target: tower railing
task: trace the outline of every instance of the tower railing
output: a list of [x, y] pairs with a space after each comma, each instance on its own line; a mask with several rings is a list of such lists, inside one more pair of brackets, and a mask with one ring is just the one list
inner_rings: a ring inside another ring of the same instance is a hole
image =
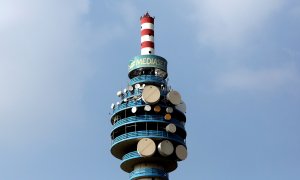
[[180, 121], [174, 118], [173, 118], [167, 122], [166, 121], [161, 115], [141, 115], [137, 116], [133, 116], [127, 117], [123, 119], [117, 121], [113, 126], [113, 130], [114, 130], [119, 127], [130, 123], [141, 122], [164, 122], [170, 124], [168, 123], [172, 123], [174, 124], [178, 127], [184, 129], [184, 127], [180, 122]]
[[130, 80], [129, 85], [133, 85], [137, 83], [143, 83], [145, 82], [150, 83], [165, 84], [166, 82], [166, 80], [158, 76], [152, 75], [142, 75], [135, 77]]
[[114, 108], [113, 112], [114, 114], [127, 108], [135, 107], [144, 105], [143, 101], [140, 99], [141, 100], [132, 101], [126, 102], [128, 103], [123, 103], [119, 105], [115, 108]]
[[137, 158], [140, 157], [140, 156], [137, 151], [132, 151], [134, 152], [130, 152], [126, 154], [122, 157], [122, 161], [125, 161], [133, 158]]
[[168, 173], [167, 173], [163, 170], [155, 168], [142, 168], [140, 169], [134, 170], [134, 171], [130, 173], [130, 180], [133, 180], [140, 177], [146, 177], [144, 176], [151, 177], [159, 177], [164, 179], [168, 179]]
[[148, 130], [144, 130], [142, 131], [137, 131], [126, 133], [116, 137], [116, 138], [112, 140], [112, 146], [113, 146], [118, 143], [125, 140], [148, 137], [149, 138], [163, 138], [172, 140], [185, 145], [185, 140], [181, 137], [175, 134], [172, 134], [164, 131]]

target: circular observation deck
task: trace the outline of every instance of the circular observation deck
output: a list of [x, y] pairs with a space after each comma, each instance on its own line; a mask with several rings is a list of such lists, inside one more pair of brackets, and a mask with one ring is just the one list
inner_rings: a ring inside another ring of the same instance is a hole
[[148, 130], [145, 130], [141, 131], [136, 131], [123, 134], [116, 137], [112, 140], [111, 153], [117, 158], [121, 159], [123, 155], [127, 153], [128, 151], [128, 147], [136, 147], [137, 142], [141, 139], [144, 138], [150, 138], [155, 141], [168, 140], [169, 140], [176, 143], [176, 144], [180, 144], [186, 146], [185, 143], [185, 139], [175, 134], [169, 133], [165, 131]]
[[130, 78], [129, 85], [131, 85], [131, 86], [138, 83], [142, 84], [146, 84], [159, 85], [159, 87], [162, 83], [164, 85], [166, 84], [166, 80], [163, 78], [158, 76], [152, 75], [139, 75], [141, 76], [137, 76], [131, 79]]
[[185, 130], [185, 128], [179, 120], [175, 118], [173, 118], [170, 120], [166, 121], [163, 116], [159, 115], [138, 115], [136, 116], [132, 116], [121, 119], [117, 121], [113, 124], [113, 131], [118, 128], [122, 126], [134, 123], [147, 122], [161, 122], [167, 124], [173, 123], [174, 124], [178, 127], [182, 129], [183, 130]]
[[164, 171], [166, 172], [170, 172], [176, 169], [177, 167], [177, 161], [172, 159], [166, 158], [156, 155], [149, 157], [142, 157], [137, 151], [133, 151], [124, 155], [122, 158], [121, 168], [126, 172], [134, 172], [134, 167], [136, 164], [145, 163], [143, 162], [152, 163], [157, 163], [164, 167]]
[[130, 173], [130, 180], [134, 180], [146, 177], [155, 178], [159, 178], [164, 180], [168, 180], [168, 173], [163, 170], [155, 168], [143, 168], [135, 170]]

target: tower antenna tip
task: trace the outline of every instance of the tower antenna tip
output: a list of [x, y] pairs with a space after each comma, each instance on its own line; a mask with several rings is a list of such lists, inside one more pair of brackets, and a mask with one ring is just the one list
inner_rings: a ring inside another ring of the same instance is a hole
[[155, 17], [153, 17], [149, 14], [148, 10], [145, 15], [144, 13], [144, 15], [140, 17], [140, 19], [145, 18], [151, 18], [155, 19]]

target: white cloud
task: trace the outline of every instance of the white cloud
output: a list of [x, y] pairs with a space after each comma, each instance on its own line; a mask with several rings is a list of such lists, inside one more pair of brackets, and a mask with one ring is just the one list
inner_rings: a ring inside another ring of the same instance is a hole
[[142, 16], [138, 14], [138, 10], [136, 6], [131, 2], [133, 1], [124, 1], [120, 2], [117, 2], [116, 7], [119, 12], [124, 19], [125, 21], [125, 23], [133, 25], [134, 24], [138, 24], [135, 22], [138, 22], [138, 17], [140, 16]]
[[[290, 50], [290, 45], [282, 43], [280, 37], [276, 34], [267, 29], [271, 27], [279, 27], [275, 18], [281, 13], [283, 18], [278, 21], [280, 24], [288, 16], [283, 16], [291, 13], [297, 17], [299, 7], [291, 8], [292, 4], [281, 0], [229, 0], [225, 1], [221, 0], [202, 0], [200, 1], [194, 0], [190, 3], [194, 5], [191, 13], [192, 17], [190, 17], [193, 21], [197, 30], [197, 36], [202, 45], [206, 45], [215, 50], [215, 53], [222, 65], [223, 72], [218, 72], [213, 80], [216, 90], [222, 92], [227, 91], [280, 92], [288, 92], [294, 94], [300, 89], [300, 75], [299, 66], [293, 62], [296, 62], [298, 54], [295, 46], [293, 51]], [[269, 35], [254, 45], [252, 39], [259, 39], [262, 34]], [[257, 58], [253, 61], [249, 61], [249, 58], [243, 58], [252, 56]], [[275, 58], [270, 65], [266, 59]], [[265, 52], [262, 49], [256, 50], [258, 48], [264, 48]], [[279, 56], [275, 57], [276, 52]], [[284, 34], [290, 32], [281, 32]], [[285, 65], [281, 64], [285, 61]]]
[[235, 70], [228, 72], [219, 74], [215, 84], [217, 91], [225, 91], [229, 90], [238, 91], [254, 91], [275, 92], [279, 90], [286, 90], [294, 94], [299, 91], [300, 85], [300, 73], [294, 65], [290, 64], [290, 65], [278, 68], [270, 68], [255, 70], [247, 68], [235, 68]]
[[279, 9], [283, 3], [283, 0], [225, 0], [206, 0], [198, 1], [194, 0], [193, 2], [194, 8], [193, 13], [193, 18], [195, 21], [195, 28], [199, 30], [198, 37], [202, 43], [216, 47], [232, 46], [236, 47], [242, 45], [244, 41], [253, 36], [251, 35], [264, 26], [264, 25], [270, 16]]
[[81, 26], [80, 17], [88, 12], [89, 4], [87, 0], [64, 1], [46, 1], [30, 0], [28, 1], [4, 1], [0, 7], [0, 47], [1, 51], [0, 56], [0, 141], [1, 146], [28, 143], [35, 140], [45, 138], [48, 132], [58, 131], [58, 127], [57, 123], [65, 123], [81, 116], [80, 108], [80, 104], [82, 93], [82, 88], [86, 80], [90, 76], [89, 69], [89, 62], [84, 60], [84, 44], [81, 38], [83, 35], [80, 34]]
[[295, 5], [297, 6], [293, 6], [290, 11], [291, 16], [299, 19], [300, 17], [300, 5]]
[[20, 147], [25, 144], [29, 144], [38, 141], [46, 142], [50, 138], [54, 139], [60, 137], [58, 131], [67, 131], [67, 129], [61, 129], [71, 124], [75, 126], [85, 120], [84, 116], [85, 112], [82, 102], [84, 93], [83, 89], [94, 71], [93, 60], [88, 59], [91, 49], [100, 49], [108, 43], [126, 33], [126, 26], [121, 27], [136, 15], [135, 6], [122, 3], [117, 6], [118, 12], [114, 12], [116, 3], [107, 2], [107, 7], [98, 6], [98, 10], [123, 14], [122, 18], [123, 24], [117, 23], [113, 20], [91, 23], [94, 19], [86, 19], [86, 15], [91, 12], [89, 0], [69, 0], [65, 1], [53, 0], [46, 1], [32, 0], [24, 1], [20, 0], [1, 1], [0, 9], [0, 90], [0, 147], [16, 146]]

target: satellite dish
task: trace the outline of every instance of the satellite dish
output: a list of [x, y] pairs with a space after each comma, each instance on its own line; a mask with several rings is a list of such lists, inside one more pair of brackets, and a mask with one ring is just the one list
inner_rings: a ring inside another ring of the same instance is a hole
[[150, 105], [146, 105], [144, 108], [145, 111], [151, 111], [151, 106]]
[[158, 102], [160, 98], [160, 92], [159, 88], [155, 87], [157, 86], [150, 85], [146, 85], [148, 86], [145, 86], [143, 91], [142, 94], [142, 98], [145, 103], [149, 104], [153, 104]]
[[171, 115], [170, 114], [166, 114], [164, 117], [165, 120], [171, 120]]
[[128, 86], [128, 90], [131, 91], [133, 91], [134, 87], [133, 89], [133, 86]]
[[156, 147], [155, 143], [152, 139], [146, 138], [144, 138], [140, 140], [137, 145], [137, 150], [140, 155], [140, 156], [144, 157], [148, 157], [152, 156], [155, 152], [156, 151]]
[[123, 95], [122, 91], [118, 91], [117, 94], [118, 97], [121, 97]]
[[120, 102], [117, 102], [116, 105], [120, 105]]
[[167, 100], [169, 100], [172, 104], [177, 105], [179, 105], [181, 101], [181, 94], [180, 96], [179, 92], [172, 90], [167, 94]]
[[173, 108], [171, 107], [167, 107], [166, 110], [167, 113], [172, 113], [173, 112]]
[[175, 133], [176, 131], [176, 125], [172, 123], [166, 126], [166, 131], [171, 133]]
[[127, 90], [126, 88], [123, 90], [124, 94], [128, 91]]
[[176, 155], [179, 160], [185, 160], [187, 157], [187, 151], [186, 147], [182, 145], [178, 145], [176, 148], [175, 153], [176, 151]]
[[158, 105], [157, 104], [154, 108], [154, 111], [158, 113], [159, 112], [161, 111], [161, 107]]
[[180, 101], [182, 102], [180, 104], [175, 106], [176, 109], [183, 113], [186, 113], [186, 105], [184, 101]]
[[140, 84], [135, 84], [135, 89], [139, 89], [140, 88]]
[[161, 142], [160, 142], [158, 146], [158, 151], [161, 155], [165, 157], [171, 155], [174, 151], [174, 147], [172, 143], [173, 142], [168, 141], [170, 140], [165, 140]]
[[114, 109], [115, 108], [115, 104], [113, 103], [112, 102], [111, 109]]
[[136, 113], [137, 109], [137, 107], [132, 107], [131, 111], [133, 112], [131, 113]]
[[123, 101], [126, 102], [129, 100], [126, 98], [125, 97]]

